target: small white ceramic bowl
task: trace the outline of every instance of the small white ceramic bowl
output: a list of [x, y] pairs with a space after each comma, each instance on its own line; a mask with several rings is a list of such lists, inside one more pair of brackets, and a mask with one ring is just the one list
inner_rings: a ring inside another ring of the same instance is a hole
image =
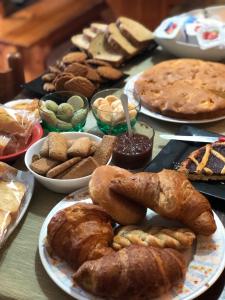
[[[25, 164], [29, 171], [33, 174], [36, 179], [48, 189], [55, 192], [62, 193], [70, 193], [82, 187], [87, 186], [90, 179], [91, 179], [91, 175], [80, 178], [74, 179], [68, 179], [64, 180], [60, 179], [54, 179], [45, 177], [38, 174], [33, 171], [30, 167], [32, 160], [33, 155], [38, 154], [39, 154], [42, 145], [46, 137], [45, 137], [33, 144], [27, 151], [25, 155]], [[101, 138], [97, 136], [88, 133], [74, 132], [62, 132], [64, 133], [59, 133], [65, 135], [67, 139], [74, 139], [74, 140], [81, 137], [88, 137], [92, 140], [97, 142], [101, 142]], [[110, 163], [110, 159], [108, 163]]]

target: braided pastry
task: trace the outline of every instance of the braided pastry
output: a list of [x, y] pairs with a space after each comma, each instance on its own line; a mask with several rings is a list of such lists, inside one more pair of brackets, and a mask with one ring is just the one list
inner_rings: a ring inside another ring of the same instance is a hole
[[196, 237], [193, 232], [186, 228], [167, 228], [159, 227], [143, 228], [135, 226], [126, 226], [122, 227], [114, 237], [113, 242], [113, 247], [115, 250], [119, 250], [132, 244], [147, 246], [152, 246], [160, 248], [173, 248], [179, 250], [185, 249], [191, 247], [193, 242]]

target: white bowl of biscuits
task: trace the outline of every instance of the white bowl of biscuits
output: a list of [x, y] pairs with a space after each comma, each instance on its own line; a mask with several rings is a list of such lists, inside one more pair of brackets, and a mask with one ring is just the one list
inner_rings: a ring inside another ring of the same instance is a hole
[[91, 177], [92, 172], [100, 165], [110, 164], [112, 149], [116, 138], [112, 136], [105, 136], [101, 139], [100, 137], [88, 133], [74, 132], [65, 132], [61, 133], [51, 132], [47, 137], [43, 138], [31, 146], [26, 153], [25, 158], [25, 164], [28, 169], [40, 183], [50, 190], [60, 193], [69, 193], [77, 189], [87, 185]]

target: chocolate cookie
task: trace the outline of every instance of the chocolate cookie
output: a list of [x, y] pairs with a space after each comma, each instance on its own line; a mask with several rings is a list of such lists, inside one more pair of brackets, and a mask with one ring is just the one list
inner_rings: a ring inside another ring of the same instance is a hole
[[106, 79], [112, 80], [116, 80], [120, 79], [123, 75], [123, 73], [119, 70], [109, 66], [101, 66], [97, 68], [97, 70], [100, 76]]

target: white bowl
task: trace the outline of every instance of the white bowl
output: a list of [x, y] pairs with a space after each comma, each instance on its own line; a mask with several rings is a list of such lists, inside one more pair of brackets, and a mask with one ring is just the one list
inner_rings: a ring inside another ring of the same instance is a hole
[[[33, 171], [30, 167], [32, 160], [33, 155], [38, 154], [39, 154], [42, 145], [46, 137], [44, 137], [32, 145], [27, 151], [25, 155], [25, 164], [28, 169], [34, 176], [37, 180], [38, 181], [48, 189], [55, 192], [62, 193], [70, 193], [82, 187], [87, 186], [90, 179], [91, 179], [91, 175], [80, 178], [74, 179], [68, 179], [64, 180], [60, 179], [54, 179], [45, 177], [40, 175]], [[88, 133], [74, 132], [65, 132], [59, 134], [64, 134], [67, 139], [76, 139], [82, 137], [88, 137], [92, 140], [97, 142], [101, 142], [101, 138], [97, 136]], [[110, 159], [108, 163], [109, 163], [111, 159]]]

